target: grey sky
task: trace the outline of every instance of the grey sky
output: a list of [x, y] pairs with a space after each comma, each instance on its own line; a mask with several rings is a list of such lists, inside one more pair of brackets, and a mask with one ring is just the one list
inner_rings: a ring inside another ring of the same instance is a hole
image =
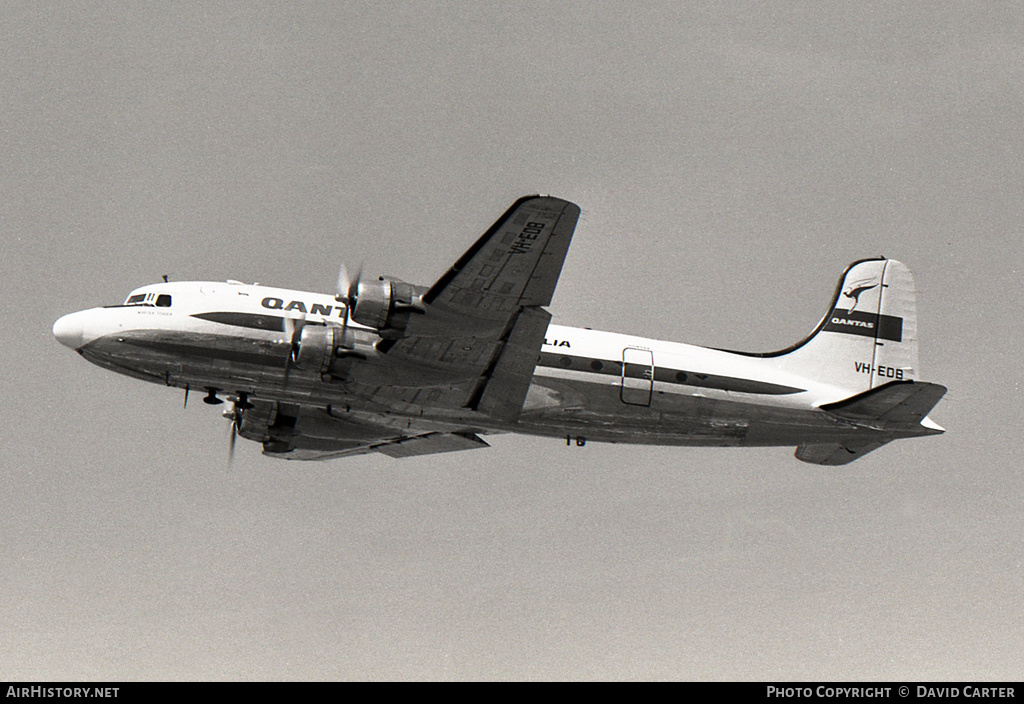
[[[568, 3], [7, 3], [0, 10], [0, 196], [4, 449], [0, 465], [0, 679], [683, 678], [1018, 679], [1024, 634], [1019, 598], [1024, 584], [1020, 275], [1024, 257], [1024, 13], [1013, 3]], [[839, 471], [800, 464], [787, 449], [568, 448], [556, 441], [504, 436], [484, 451], [400, 461], [374, 457], [298, 466], [265, 458], [248, 442], [227, 466], [228, 423], [199, 402], [182, 411], [179, 393], [103, 372], [57, 344], [49, 327], [64, 312], [121, 301], [129, 289], [160, 279], [235, 279], [330, 292], [340, 261], [428, 285], [517, 197], [536, 191], [569, 198], [584, 209], [552, 308], [555, 321], [751, 352], [785, 347], [807, 333], [823, 314], [839, 273], [854, 259], [882, 254], [905, 261], [917, 278], [923, 376], [951, 388], [933, 415], [947, 435], [893, 444]]]

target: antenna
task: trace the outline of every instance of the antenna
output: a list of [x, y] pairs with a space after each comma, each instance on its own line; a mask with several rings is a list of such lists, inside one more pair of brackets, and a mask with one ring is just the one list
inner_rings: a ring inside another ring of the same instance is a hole
[[166, 284], [168, 281], [168, 274], [163, 274], [162, 277], [163, 280]]

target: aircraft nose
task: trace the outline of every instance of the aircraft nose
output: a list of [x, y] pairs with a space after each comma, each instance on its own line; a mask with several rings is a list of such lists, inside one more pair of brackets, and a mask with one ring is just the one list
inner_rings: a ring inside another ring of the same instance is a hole
[[53, 325], [53, 334], [60, 343], [73, 349], [77, 349], [83, 345], [83, 321], [80, 313], [73, 313], [59, 318]]

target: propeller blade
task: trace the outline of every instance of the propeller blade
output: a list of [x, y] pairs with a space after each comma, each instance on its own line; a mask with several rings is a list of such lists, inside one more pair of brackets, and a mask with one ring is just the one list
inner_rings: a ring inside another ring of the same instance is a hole
[[243, 409], [250, 406], [244, 397], [244, 394], [240, 394], [240, 397], [235, 400], [230, 410], [223, 412], [222, 416], [232, 421], [231, 426], [229, 440], [229, 465], [233, 463], [237, 438], [242, 419]]
[[285, 340], [289, 345], [284, 364], [284, 383], [287, 384], [292, 360], [292, 344], [295, 334], [295, 319], [286, 316], [283, 320], [284, 326]]
[[339, 269], [336, 300], [343, 301], [348, 305], [354, 302], [358, 297], [358, 290], [362, 274], [362, 263], [357, 269], [354, 277], [351, 276], [346, 266], [343, 262]]
[[289, 350], [285, 359], [284, 374], [284, 383], [287, 383], [291, 366], [297, 362], [299, 353], [301, 334], [302, 330], [306, 323], [305, 315], [303, 314], [298, 317], [284, 317], [284, 326], [285, 338], [289, 346]]
[[336, 300], [345, 304], [345, 314], [342, 320], [342, 346], [349, 346], [349, 328], [351, 321], [351, 314], [353, 307], [357, 304], [363, 267], [361, 262], [357, 270], [354, 278], [350, 275], [346, 266], [343, 261], [339, 269]]
[[336, 299], [341, 300], [347, 296], [350, 287], [351, 281], [346, 265], [342, 263], [339, 269], [336, 288]]
[[236, 418], [232, 420], [229, 447], [229, 464], [233, 464], [238, 431], [238, 419]]

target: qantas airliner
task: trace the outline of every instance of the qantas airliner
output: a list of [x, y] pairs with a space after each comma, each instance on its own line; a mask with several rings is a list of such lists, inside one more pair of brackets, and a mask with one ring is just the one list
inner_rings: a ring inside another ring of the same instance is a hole
[[847, 267], [823, 319], [805, 339], [778, 352], [752, 353], [719, 350], [635, 336], [552, 324], [549, 306], [581, 210], [575, 204], [552, 196], [521, 197], [434, 285], [423, 287], [388, 278], [365, 280], [341, 270], [336, 296], [237, 282], [162, 282], [135, 289], [122, 304], [89, 309], [61, 317], [52, 328], [57, 339], [92, 363], [122, 374], [185, 391], [203, 393], [206, 404], [231, 403], [224, 415], [232, 422], [231, 451], [237, 434], [260, 443], [266, 456], [300, 460], [323, 460], [374, 452], [397, 458], [486, 447], [487, 434], [519, 433], [560, 438], [577, 447], [588, 441], [681, 446], [795, 446], [798, 460], [823, 465], [843, 465], [893, 440], [943, 433], [928, 415], [947, 389], [919, 379], [914, 283], [907, 266], [886, 258], [860, 260]]

